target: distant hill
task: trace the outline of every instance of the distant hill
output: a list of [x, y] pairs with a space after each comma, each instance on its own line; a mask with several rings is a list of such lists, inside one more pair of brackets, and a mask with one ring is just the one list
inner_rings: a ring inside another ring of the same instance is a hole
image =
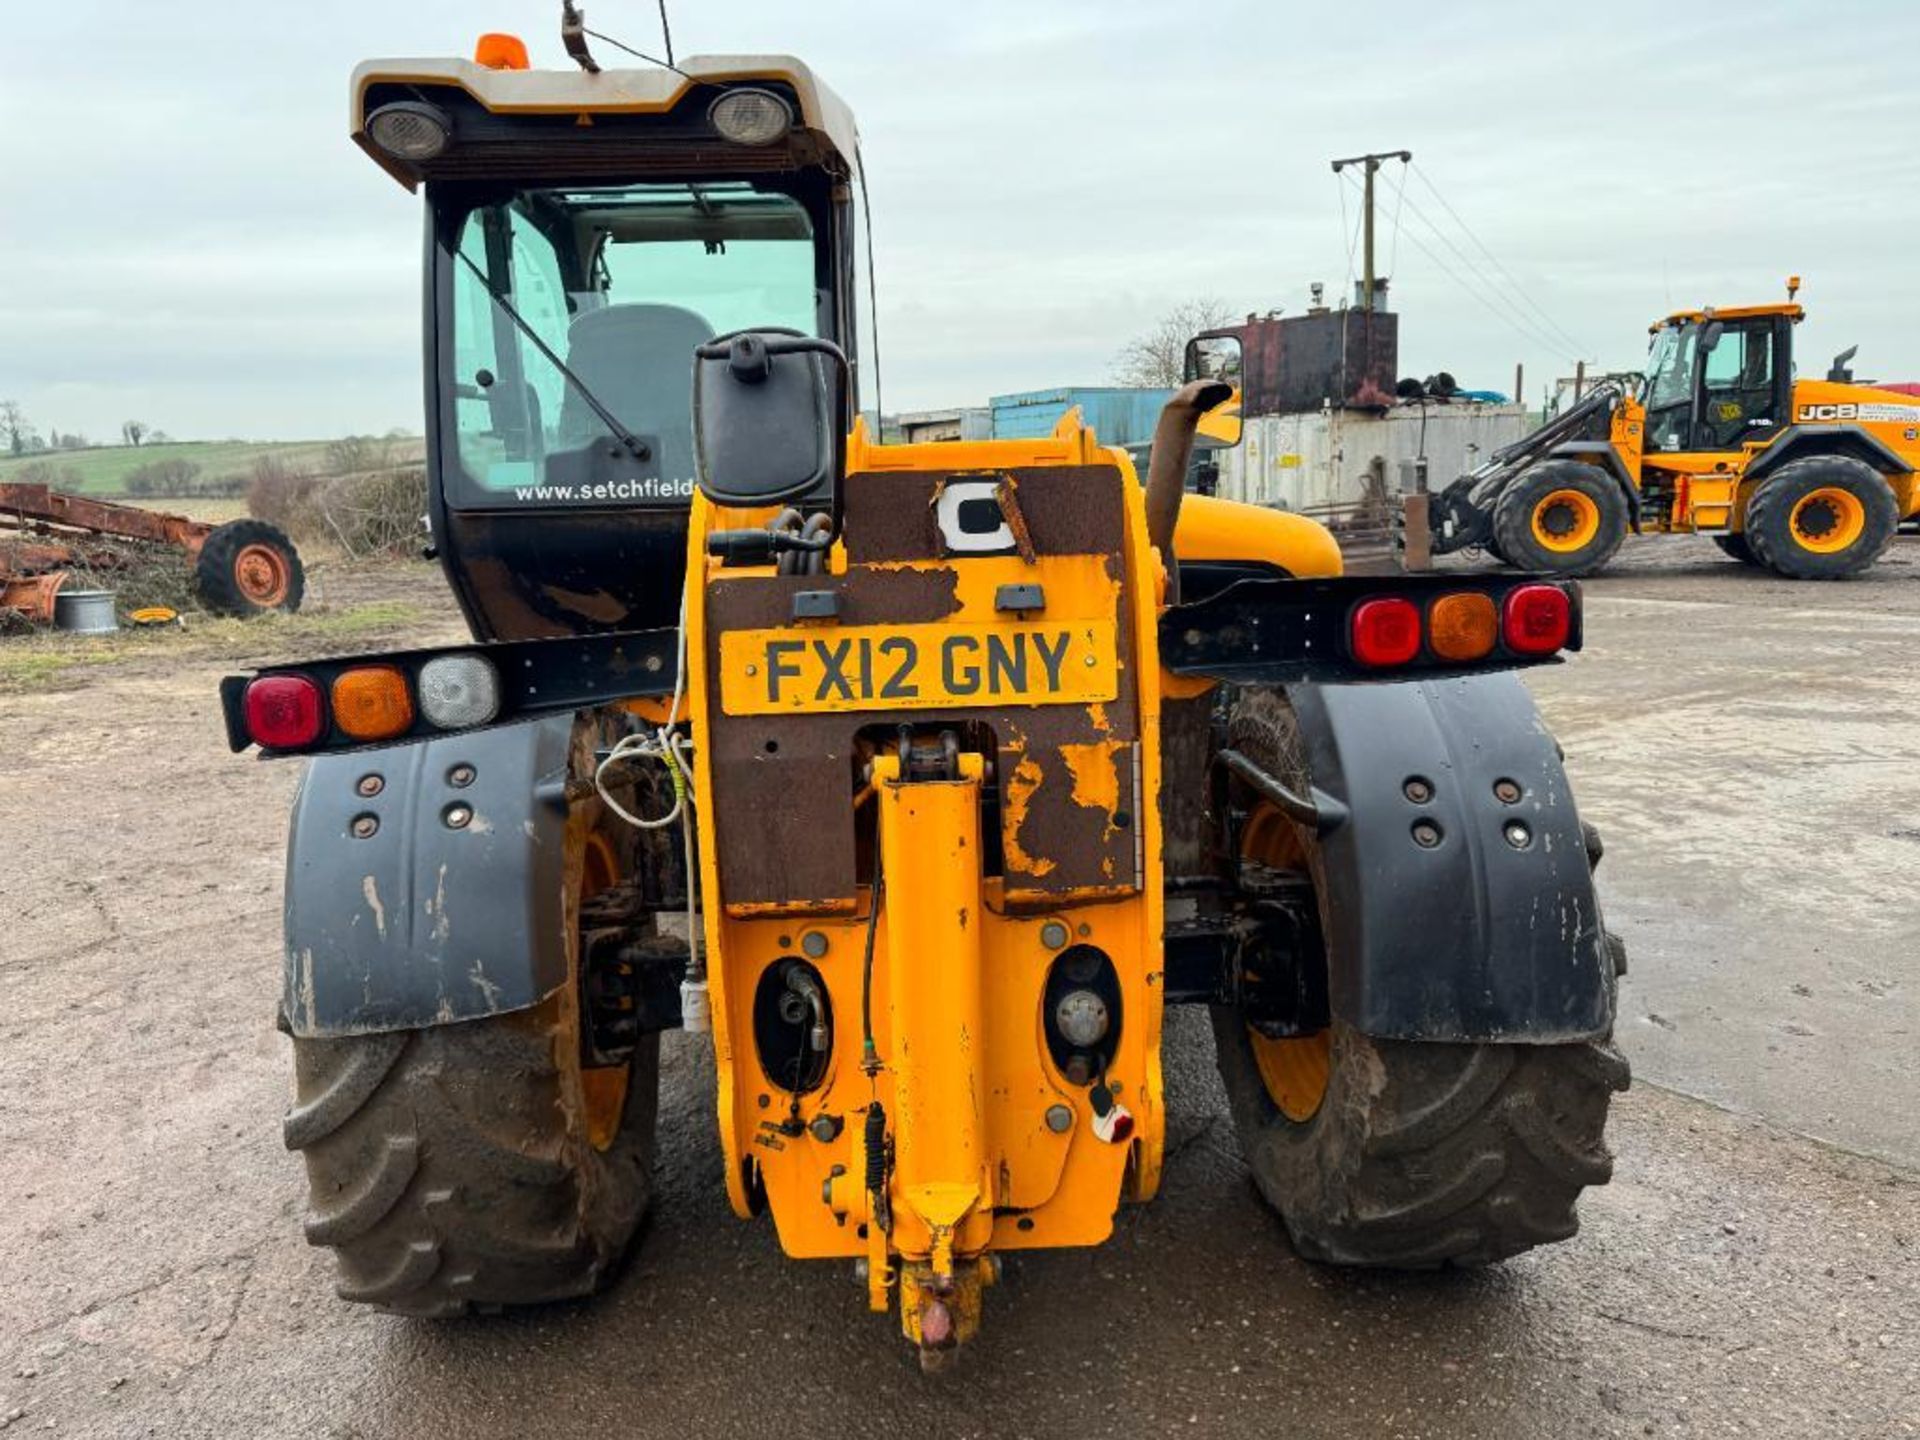
[[[218, 442], [185, 442], [104, 447], [67, 451], [42, 451], [18, 457], [0, 456], [0, 482], [18, 479], [21, 469], [37, 463], [52, 466], [56, 472], [74, 472], [80, 492], [106, 496], [125, 494], [126, 476], [141, 466], [160, 461], [183, 460], [199, 466], [201, 480], [250, 475], [257, 459], [271, 454], [293, 470], [325, 470], [329, 441], [261, 442], [222, 441]], [[395, 456], [417, 459], [423, 443], [416, 439], [394, 441]]]

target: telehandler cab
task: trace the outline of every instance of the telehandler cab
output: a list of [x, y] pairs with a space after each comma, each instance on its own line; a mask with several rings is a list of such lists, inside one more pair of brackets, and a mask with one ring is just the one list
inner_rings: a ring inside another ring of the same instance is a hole
[[1558, 753], [1514, 671], [1580, 647], [1579, 587], [1517, 576], [1345, 578], [1333, 539], [1308, 520], [1181, 493], [1194, 427], [1227, 387], [1199, 381], [1168, 404], [1146, 484], [1073, 415], [1041, 440], [882, 446], [855, 417], [858, 147], [849, 110], [796, 59], [695, 56], [668, 70], [539, 72], [508, 63], [400, 59], [363, 65], [353, 79], [354, 138], [425, 203], [432, 532], [473, 643], [266, 668], [222, 683], [231, 745], [308, 758], [288, 843], [282, 1026], [292, 1036], [296, 1097], [284, 1130], [310, 1176], [309, 1241], [336, 1251], [342, 1296], [425, 1317], [587, 1293], [606, 1281], [649, 1204], [661, 1032], [710, 1030], [726, 1190], [741, 1218], [769, 1211], [788, 1255], [852, 1261], [929, 1366], [971, 1336], [1007, 1252], [1104, 1242], [1121, 1202], [1151, 1199], [1163, 1164], [1165, 1006], [1206, 1005], [1249, 1169], [1304, 1255], [1334, 1263], [1421, 1267], [1484, 1264], [1575, 1233], [1578, 1192], [1610, 1176], [1602, 1125], [1628, 1070], [1609, 1042], [1618, 965], [1590, 876], [1599, 844], [1577, 818]]
[[1678, 312], [1655, 324], [1644, 378], [1604, 381], [1556, 418], [1433, 496], [1411, 496], [1407, 511], [1409, 557], [1479, 546], [1521, 570], [1581, 576], [1600, 570], [1632, 531], [1709, 534], [1726, 554], [1793, 579], [1838, 579], [1860, 573], [1881, 557], [1901, 521], [1920, 512], [1920, 404], [1911, 395], [1852, 382], [1852, 348], [1836, 357], [1824, 380], [1800, 379], [1792, 361], [1793, 328], [1804, 318], [1797, 276], [1788, 281], [1788, 303]]

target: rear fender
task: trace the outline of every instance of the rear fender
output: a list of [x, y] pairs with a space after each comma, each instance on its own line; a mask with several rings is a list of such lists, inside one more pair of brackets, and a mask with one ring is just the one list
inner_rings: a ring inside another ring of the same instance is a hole
[[293, 809], [285, 885], [285, 1016], [292, 1033], [300, 1038], [329, 1038], [454, 1023], [530, 1008], [562, 984], [567, 971], [563, 914], [566, 789], [572, 716], [560, 716], [381, 749], [319, 756], [309, 762]]
[[[1409, 683], [1289, 686], [1314, 786], [1341, 802], [1348, 816], [1322, 837], [1320, 893], [1333, 1014], [1370, 1036], [1433, 1041], [1558, 1043], [1601, 1037], [1611, 1028], [1614, 975], [1580, 824], [1558, 750], [1520, 680], [1509, 673]], [[1414, 825], [1423, 819], [1438, 825], [1441, 841], [1430, 849], [1414, 840]], [[1407, 797], [1408, 780], [1427, 781], [1432, 799], [1417, 804]], [[1507, 804], [1494, 793], [1497, 781], [1517, 782], [1522, 798]], [[1508, 839], [1513, 825], [1525, 826], [1523, 848]]]

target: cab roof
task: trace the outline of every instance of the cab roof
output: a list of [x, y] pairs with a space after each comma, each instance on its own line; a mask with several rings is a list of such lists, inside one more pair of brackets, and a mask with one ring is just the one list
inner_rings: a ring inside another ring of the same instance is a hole
[[1805, 317], [1803, 307], [1795, 303], [1776, 303], [1750, 306], [1724, 307], [1677, 311], [1650, 326], [1650, 333], [1671, 326], [1689, 323], [1697, 323], [1708, 319], [1733, 320], [1775, 315], [1784, 315], [1796, 324]]
[[422, 176], [369, 141], [366, 132], [369, 94], [377, 88], [457, 89], [495, 116], [577, 114], [587, 124], [595, 114], [643, 115], [668, 113], [692, 88], [774, 81], [790, 85], [800, 104], [796, 129], [812, 132], [851, 172], [857, 165], [858, 137], [851, 108], [798, 57], [777, 55], [696, 55], [668, 68], [604, 69], [595, 74], [578, 69], [501, 69], [458, 58], [404, 58], [368, 60], [355, 67], [351, 83], [350, 120], [352, 137], [382, 168], [411, 190]]

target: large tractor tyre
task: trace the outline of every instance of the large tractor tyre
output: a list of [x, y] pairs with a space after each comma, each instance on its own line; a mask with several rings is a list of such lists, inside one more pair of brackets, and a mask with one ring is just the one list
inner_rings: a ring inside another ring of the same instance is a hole
[[1860, 573], [1876, 562], [1891, 542], [1899, 521], [1898, 506], [1886, 479], [1863, 461], [1836, 455], [1817, 455], [1789, 461], [1758, 483], [1747, 503], [1744, 532], [1757, 560], [1785, 577], [1799, 579], [1841, 579]]
[[286, 1144], [304, 1153], [312, 1205], [305, 1226], [308, 1241], [336, 1252], [340, 1297], [415, 1316], [448, 1317], [468, 1310], [558, 1300], [592, 1293], [614, 1271], [647, 1208], [657, 1094], [657, 1035], [635, 1055], [622, 1118], [604, 1149], [593, 1145], [582, 1120], [578, 1077], [556, 1060], [578, 1046], [555, 1001], [537, 1011], [428, 1029], [331, 1040], [295, 1039], [296, 1102], [285, 1121]]
[[1579, 576], [1597, 572], [1617, 552], [1628, 531], [1628, 504], [1618, 480], [1593, 466], [1574, 460], [1549, 460], [1531, 468], [1506, 487], [1494, 505], [1491, 547], [1510, 565], [1521, 570]]
[[[598, 1289], [615, 1272], [648, 1208], [658, 1101], [659, 1036], [645, 1035], [624, 1064], [588, 1066], [582, 1032], [585, 998], [577, 937], [568, 947], [574, 980], [532, 1010], [426, 1028], [335, 1039], [293, 1039], [296, 1099], [283, 1124], [286, 1146], [303, 1153], [309, 1182], [308, 1241], [336, 1252], [341, 1297], [411, 1315], [435, 1318], [582, 1296]], [[582, 909], [646, 865], [637, 832], [612, 820], [595, 800], [568, 817], [579, 859], [569, 864], [569, 924], [583, 925]], [[590, 725], [575, 725], [574, 747], [587, 750], [607, 737]], [[659, 775], [647, 772], [635, 784], [658, 789]]]
[[297, 611], [304, 597], [305, 569], [293, 543], [281, 529], [266, 522], [249, 518], [226, 522], [215, 529], [204, 541], [195, 562], [195, 585], [203, 604], [217, 613], [248, 617], [272, 610]]
[[1735, 560], [1748, 565], [1759, 566], [1761, 562], [1757, 559], [1744, 533], [1715, 534], [1710, 537], [1715, 545], [1725, 554]]
[[[1579, 1192], [1610, 1179], [1612, 1162], [1603, 1134], [1611, 1095], [1630, 1083], [1626, 1059], [1607, 1041], [1546, 1045], [1441, 1043], [1374, 1039], [1339, 1023], [1304, 1039], [1270, 1039], [1255, 1031], [1236, 1008], [1213, 1008], [1217, 1062], [1245, 1159], [1261, 1194], [1277, 1210], [1299, 1254], [1314, 1261], [1373, 1267], [1425, 1268], [1487, 1264], [1575, 1234]], [[1233, 746], [1275, 776], [1304, 791], [1308, 781], [1293, 714], [1278, 691], [1246, 691], [1237, 701], [1230, 725]], [[1262, 803], [1254, 805], [1241, 829], [1243, 858], [1270, 870], [1304, 871], [1321, 884], [1317, 843], [1312, 834]], [[1588, 833], [1589, 862], [1599, 861], [1599, 836]], [[1609, 936], [1617, 964], [1625, 958]]]

